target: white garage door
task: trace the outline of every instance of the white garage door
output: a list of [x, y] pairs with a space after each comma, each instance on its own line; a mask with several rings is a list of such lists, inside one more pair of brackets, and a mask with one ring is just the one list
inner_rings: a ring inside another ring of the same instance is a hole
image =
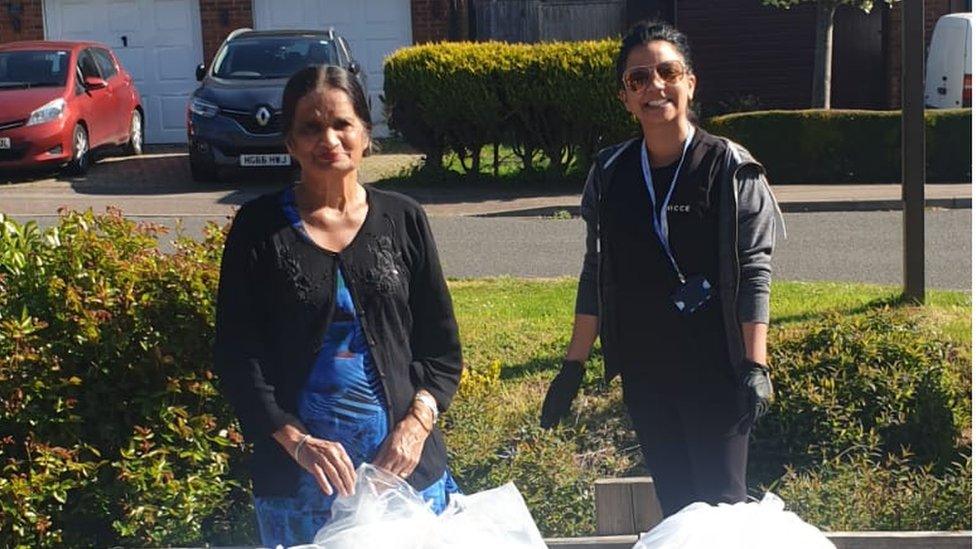
[[410, 0], [254, 0], [255, 28], [260, 30], [283, 29], [326, 29], [331, 26], [349, 42], [352, 55], [362, 66], [367, 75], [368, 92], [372, 100], [373, 119], [376, 124], [376, 134], [382, 136], [387, 133], [383, 119], [383, 105], [379, 98], [383, 89], [383, 59], [398, 48], [412, 44]]
[[198, 0], [44, 0], [45, 36], [52, 40], [91, 40], [105, 43], [113, 49], [125, 68], [132, 74], [141, 95], [146, 116], [146, 140], [150, 143], [174, 143], [186, 141], [185, 119], [188, 96], [196, 88], [195, 67], [203, 61]]

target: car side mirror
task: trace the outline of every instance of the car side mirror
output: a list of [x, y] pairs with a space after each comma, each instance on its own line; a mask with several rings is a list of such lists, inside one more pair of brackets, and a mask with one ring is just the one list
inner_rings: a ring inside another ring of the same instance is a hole
[[102, 89], [107, 87], [108, 85], [104, 79], [96, 77], [89, 77], [84, 77], [84, 84], [87, 89], [92, 90]]
[[205, 78], [206, 69], [205, 65], [201, 63], [196, 68], [196, 77], [197, 81], [201, 81]]
[[351, 61], [348, 68], [349, 72], [355, 75], [359, 74], [361, 70], [359, 63], [355, 61]]

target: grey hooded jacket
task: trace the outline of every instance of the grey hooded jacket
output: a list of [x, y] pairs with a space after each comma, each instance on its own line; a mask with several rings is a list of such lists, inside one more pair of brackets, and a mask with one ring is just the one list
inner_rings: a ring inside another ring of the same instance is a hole
[[[768, 323], [771, 274], [771, 257], [775, 241], [776, 222], [782, 218], [767, 181], [764, 169], [744, 147], [727, 139], [716, 137], [696, 128], [702, 134], [702, 139], [722, 148], [722, 160], [714, 176], [724, 183], [720, 189], [719, 222], [721, 228], [719, 238], [719, 289], [730, 361], [737, 379], [743, 373], [738, 370], [745, 356], [741, 322]], [[603, 245], [600, 218], [607, 215], [605, 199], [619, 156], [630, 147], [639, 147], [642, 141], [637, 138], [601, 150], [589, 173], [582, 197], [581, 213], [587, 225], [586, 250], [577, 293], [576, 314], [599, 315], [606, 379], [611, 379], [620, 372], [621, 364], [614, 345], [615, 335], [606, 319], [613, 316], [616, 309], [611, 292], [605, 291], [614, 282], [602, 279], [602, 262], [607, 260], [607, 246]]]

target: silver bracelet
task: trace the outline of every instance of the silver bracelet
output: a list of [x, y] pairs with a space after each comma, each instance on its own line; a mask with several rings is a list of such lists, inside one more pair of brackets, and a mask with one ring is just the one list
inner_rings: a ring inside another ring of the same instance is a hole
[[434, 423], [435, 423], [439, 415], [439, 412], [437, 406], [436, 400], [430, 395], [426, 393], [419, 393], [415, 395], [414, 400], [420, 402], [428, 408], [432, 413]]
[[304, 434], [300, 441], [297, 443], [293, 452], [293, 456], [296, 462], [301, 465], [300, 461], [299, 456], [300, 451], [307, 441], [311, 436], [310, 434]]

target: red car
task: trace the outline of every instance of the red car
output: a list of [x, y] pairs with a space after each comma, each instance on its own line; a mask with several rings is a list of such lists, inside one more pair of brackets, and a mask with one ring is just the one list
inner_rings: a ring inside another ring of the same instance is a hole
[[130, 154], [141, 154], [144, 140], [144, 115], [139, 94], [129, 73], [122, 67], [114, 53], [103, 44], [88, 42], [29, 41], [0, 44], [0, 171], [24, 168], [65, 165], [74, 174], [83, 174], [92, 164], [92, 150], [105, 145], [124, 145]]

